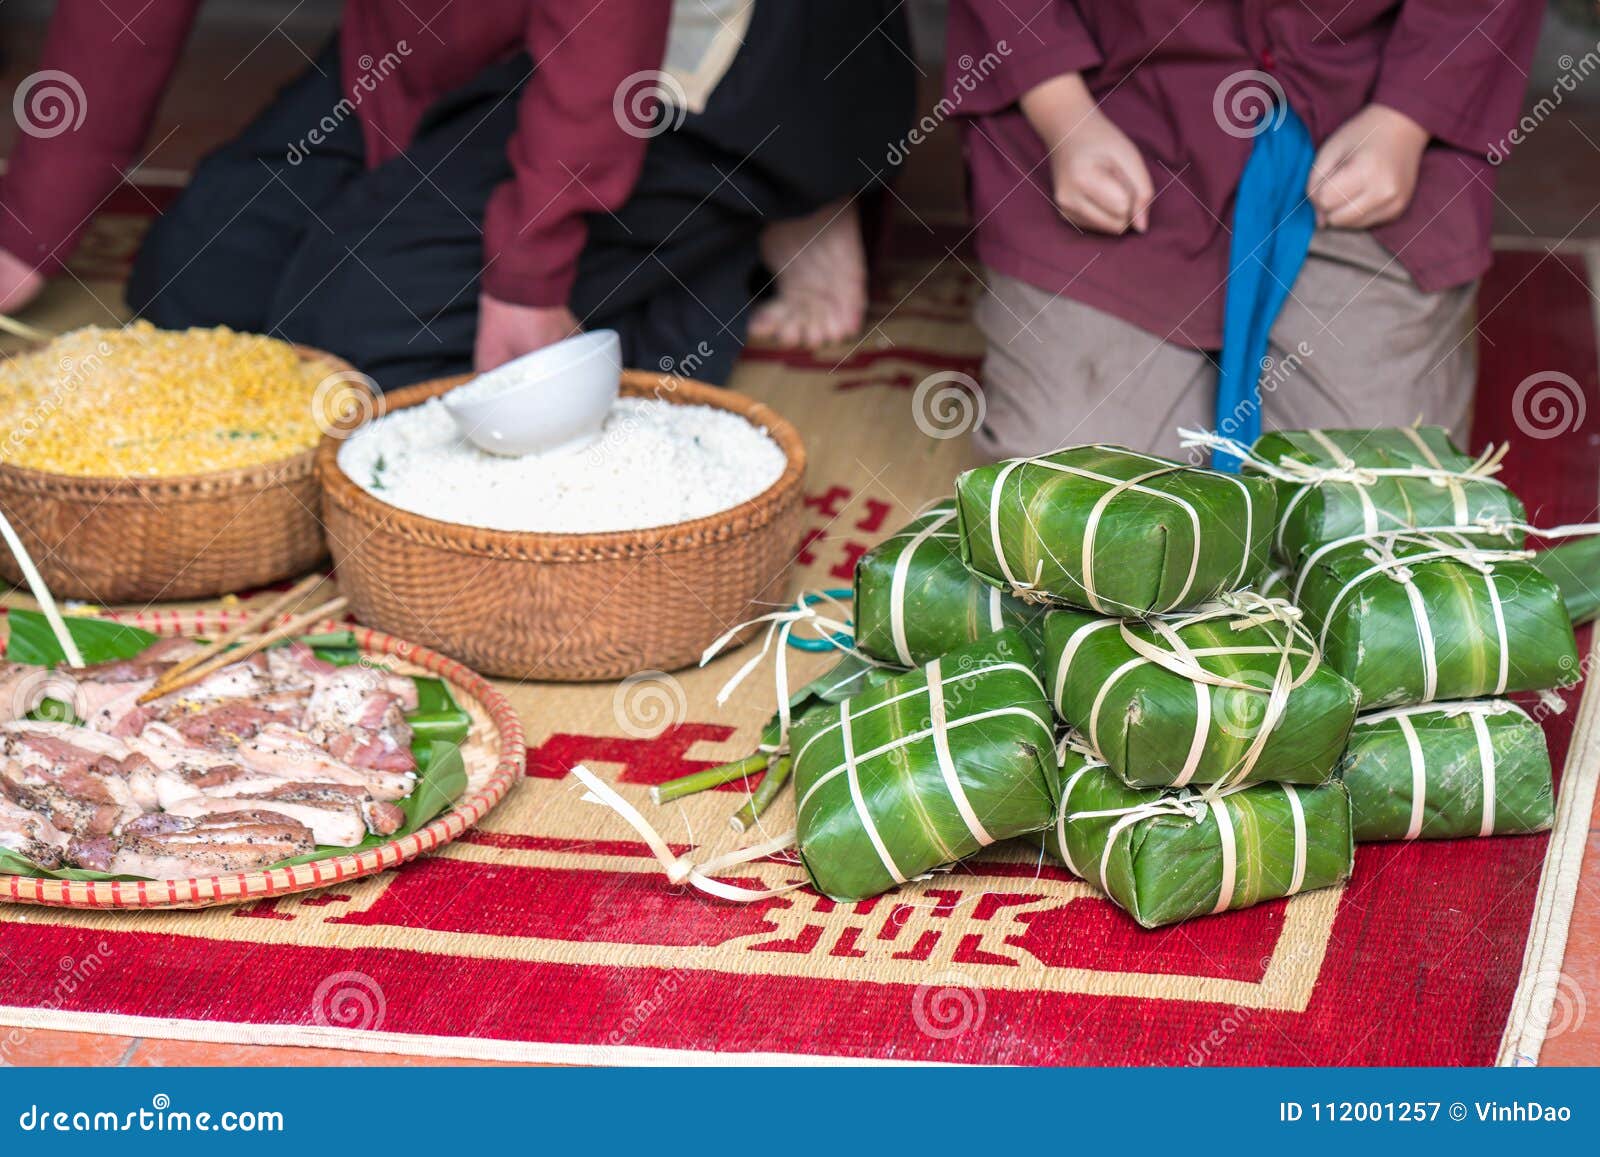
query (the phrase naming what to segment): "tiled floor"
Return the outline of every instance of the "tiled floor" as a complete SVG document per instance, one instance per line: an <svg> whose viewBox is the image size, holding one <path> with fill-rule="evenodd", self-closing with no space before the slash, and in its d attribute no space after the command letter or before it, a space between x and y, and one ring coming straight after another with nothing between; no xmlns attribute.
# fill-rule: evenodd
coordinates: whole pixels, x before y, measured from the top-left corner
<svg viewBox="0 0 1600 1157"><path fill-rule="evenodd" d="M200 154L244 124L260 100L240 99L240 93L264 97L300 68L325 38L330 5L296 7L296 18L282 27L202 28L194 38L152 136L153 147L143 161L145 168L179 173L190 167ZM1600 189L1600 89L1579 88L1503 168L1496 228L1504 234L1548 238L1600 237L1600 215L1594 193ZM431 1058L310 1048L227 1045L36 1030L6 1050L8 1061L20 1065L409 1065L441 1063ZM1559 1033L1546 1041L1543 1064L1600 1065L1600 805L1591 819L1589 842L1567 952ZM947 132L943 144L919 150L903 191L930 218L959 213L959 154ZM0 19L0 39L7 55L0 76L7 92L32 69L40 30ZM1550 91L1562 54L1591 48L1596 37L1572 30L1547 29L1539 67L1529 85L1534 94ZM9 149L10 119L0 123L0 154ZM230 99L213 99L224 80Z"/></svg>

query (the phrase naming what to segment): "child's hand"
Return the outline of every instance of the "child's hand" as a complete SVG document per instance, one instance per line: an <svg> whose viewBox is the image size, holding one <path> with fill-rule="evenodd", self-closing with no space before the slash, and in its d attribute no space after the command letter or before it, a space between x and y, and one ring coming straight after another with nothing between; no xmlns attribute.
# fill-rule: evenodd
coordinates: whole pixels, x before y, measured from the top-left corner
<svg viewBox="0 0 1600 1157"><path fill-rule="evenodd" d="M1414 191L1423 152L1429 140L1428 132L1404 114L1380 104L1369 104L1333 133L1315 156L1306 194L1317 212L1317 226L1362 230L1394 220L1408 207Z"/></svg>
<svg viewBox="0 0 1600 1157"><path fill-rule="evenodd" d="M1071 73L1041 83L1023 96L1020 107L1049 150L1055 205L1066 219L1081 228L1112 234L1124 234L1130 227L1142 234L1148 227L1149 208L1155 191L1137 145L1100 111L1079 74Z"/></svg>

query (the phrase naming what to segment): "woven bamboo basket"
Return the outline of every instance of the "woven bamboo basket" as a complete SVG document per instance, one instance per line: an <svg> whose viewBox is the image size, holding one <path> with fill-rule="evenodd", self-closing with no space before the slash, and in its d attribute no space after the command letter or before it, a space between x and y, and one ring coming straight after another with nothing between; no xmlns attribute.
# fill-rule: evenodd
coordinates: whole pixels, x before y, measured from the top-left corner
<svg viewBox="0 0 1600 1157"><path fill-rule="evenodd" d="M472 726L462 751L469 785L453 806L416 831L358 851L292 866L186 879L83 881L0 874L0 902L84 909L186 909L212 907L315 890L385 871L454 841L498 804L526 772L526 753L522 724L511 704L485 679L445 656L364 627L329 621L312 630L351 629L360 650L401 672L436 676L446 682L457 703L471 714ZM152 611L118 617L121 621L161 634L213 636L235 625L250 612L215 610Z"/></svg>
<svg viewBox="0 0 1600 1157"><path fill-rule="evenodd" d="M316 450L312 448L273 463L198 474L154 477L78 477L0 463L0 503L54 594L104 604L200 599L271 583L309 570L327 553L319 519L320 488L315 472ZM346 374L357 389L360 377L349 363L322 351L296 346L303 360L325 363L329 375ZM23 575L9 552L0 550L0 577L19 584Z"/></svg>
<svg viewBox="0 0 1600 1157"><path fill-rule="evenodd" d="M588 534L508 532L443 522L396 509L360 488L338 466L339 440L325 439L318 453L324 492L325 527L340 586L361 621L427 645L488 674L521 679L600 681L689 665L720 634L785 598L787 574L797 546L805 451L795 427L765 405L735 392L654 373L626 371L622 387L626 396L654 396L673 403L707 405L735 413L766 429L787 455L787 470L765 493L710 517L645 530ZM469 380L463 376L428 382L386 395L381 406L389 410L417 404Z"/></svg>

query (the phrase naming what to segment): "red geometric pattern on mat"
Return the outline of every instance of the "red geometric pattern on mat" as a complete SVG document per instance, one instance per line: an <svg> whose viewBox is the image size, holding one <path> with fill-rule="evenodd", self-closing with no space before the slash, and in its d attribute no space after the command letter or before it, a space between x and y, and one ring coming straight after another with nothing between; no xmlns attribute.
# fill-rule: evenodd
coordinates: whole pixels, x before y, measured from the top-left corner
<svg viewBox="0 0 1600 1157"><path fill-rule="evenodd" d="M486 865L450 859L431 859L398 877L368 910L335 919L332 923L415 928L577 942L703 946L776 928L763 918L768 907L787 902L770 900L729 908L686 902L682 892L663 887L660 876L652 873L600 870L510 867L499 863L491 868L501 885L492 889L482 886Z"/></svg>
<svg viewBox="0 0 1600 1157"><path fill-rule="evenodd" d="M381 984L385 1032L514 1041L979 1062L1134 1063L1486 1063L1493 1059L1516 983L1546 836L1362 846L1351 885L1339 896L1325 955L1307 964L1311 987L1302 1005L1251 1008L1228 997L1204 1001L1131 996L1118 976L1182 978L1187 985L1262 986L1288 950L1292 906L1282 902L1144 933L1103 900L1077 893L1048 867L1054 898L1039 904L1033 864L978 863L915 895L840 906L803 891L740 909L684 896L653 872L542 866L550 842L478 830L450 856L410 864L365 911L309 910L292 900L266 910L293 920L238 918L241 924L275 933L269 943L210 938L184 915L161 916L163 932L0 922L0 1004L227 1022L313 1025L318 984L336 972L361 972ZM1593 515L1596 454L1588 429L1537 442L1517 430L1509 399L1527 373L1556 368L1581 382L1592 421L1600 421L1594 337L1579 263L1540 254L1501 254L1483 289L1482 379L1475 441L1511 440L1506 477L1541 521L1574 521ZM961 937L950 957L993 980L962 992L959 977L928 977L925 985L877 982L865 956L926 959L947 933ZM771 969L747 973L698 967L695 947L757 934ZM690 764L676 734L666 746L611 748L635 775ZM63 999L58 963L91 953L114 965ZM338 948L293 942L300 928L329 912L350 941ZM585 965L581 951L593 943L640 945L640 964ZM570 752L614 739L565 735L530 765L549 774ZM1107 983L1098 992L1045 990L1056 973L1080 969ZM361 947L359 935L400 927L417 942L406 949ZM643 868L639 846L616 840L583 848ZM433 950L429 938L459 928L476 938L471 950ZM1554 754L1566 752L1572 712L1547 720ZM963 1002L965 1031L946 1032L949 1001ZM513 864L486 859L499 850L525 857ZM840 979L836 969L861 964L855 979Z"/></svg>
<svg viewBox="0 0 1600 1157"><path fill-rule="evenodd" d="M803 508L814 523L803 532L795 557L797 564L803 567L815 566L822 557L828 561L826 573L827 579L841 587L851 587L856 563L888 529L890 517L896 514L897 504L886 498L859 497L860 514L851 522L841 526L838 520L859 501L857 493L850 487L835 483L806 493L803 498ZM909 518L912 512L906 510L902 516Z"/></svg>
<svg viewBox="0 0 1600 1157"><path fill-rule="evenodd" d="M721 724L687 722L671 725L654 737L627 737L558 733L528 752L528 775L535 778L562 779L576 763L609 763L623 766L620 782L652 786L689 773L717 766L720 760L690 759L685 754L690 747L701 742L722 743L731 737L735 728ZM724 786L721 790L744 791L759 784L759 775Z"/></svg>

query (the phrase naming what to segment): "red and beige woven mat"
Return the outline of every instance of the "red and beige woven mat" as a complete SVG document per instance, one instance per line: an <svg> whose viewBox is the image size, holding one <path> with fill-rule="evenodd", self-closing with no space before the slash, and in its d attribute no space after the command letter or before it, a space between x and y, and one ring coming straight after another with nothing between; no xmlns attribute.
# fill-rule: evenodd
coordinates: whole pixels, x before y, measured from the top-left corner
<svg viewBox="0 0 1600 1157"><path fill-rule="evenodd" d="M1016 846L876 901L841 906L804 891L739 907L670 886L625 824L583 796L568 769L580 761L613 783L679 845L731 846L726 820L740 796L719 790L661 810L647 803L648 785L749 751L770 708L770 685L754 678L725 710L713 702L737 657L702 670L596 687L502 686L528 726L528 775L505 802L458 842L401 869L318 893L202 912L86 913L0 907L0 1025L0 1060L8 1032L48 1027L236 1042L313 1043L444 1056L578 1062L803 1059L1120 1064L1493 1063L1505 1037L1507 1059L1533 1059L1557 983L1576 865L1600 759L1595 705L1547 718L1554 751L1565 763L1562 825L1552 836L1361 848L1351 885L1156 932L1143 931L1086 886ZM963 440L932 437L914 418L915 386L940 369L976 373L980 341L963 319L976 286L958 262L900 268L883 304L900 306L846 357L822 360L753 350L733 384L777 406L802 428L812 453L798 583L847 586L854 559L928 500L946 492L964 457ZM1478 436L1514 442L1506 474L1541 522L1589 518L1595 509L1600 386L1582 264L1557 255L1504 253L1483 289L1483 373ZM1517 386L1537 371L1559 371L1576 383L1589 416L1555 437L1513 416ZM763 863L745 877L776 882L792 872ZM797 675L822 667L807 656Z"/></svg>

